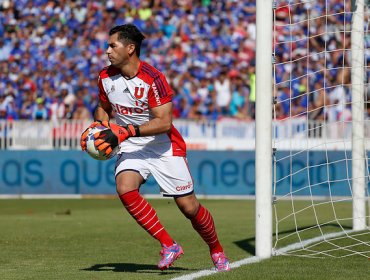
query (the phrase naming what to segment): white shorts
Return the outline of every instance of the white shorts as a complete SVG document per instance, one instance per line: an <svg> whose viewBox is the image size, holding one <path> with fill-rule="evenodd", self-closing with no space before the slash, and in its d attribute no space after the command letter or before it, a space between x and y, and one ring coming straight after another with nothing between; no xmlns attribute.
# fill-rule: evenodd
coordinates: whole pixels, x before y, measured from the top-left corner
<svg viewBox="0 0 370 280"><path fill-rule="evenodd" d="M151 174L160 186L160 192L165 196L175 197L188 195L194 191L193 186L193 180L188 165L186 157L172 156L164 156L160 157L156 156L146 156L139 152L134 152L130 153L123 153L118 155L115 170L115 176L124 171L128 171L129 170L138 172L146 181Z"/></svg>

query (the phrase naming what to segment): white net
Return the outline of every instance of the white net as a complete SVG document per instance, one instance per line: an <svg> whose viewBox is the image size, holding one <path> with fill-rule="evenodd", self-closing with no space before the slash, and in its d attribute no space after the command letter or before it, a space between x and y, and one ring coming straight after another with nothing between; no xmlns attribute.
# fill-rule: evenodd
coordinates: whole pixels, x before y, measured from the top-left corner
<svg viewBox="0 0 370 280"><path fill-rule="evenodd" d="M274 35L273 39L274 71L274 107L273 140L274 154L273 183L275 230L276 234L274 249L277 254L290 254L311 257L342 257L352 255L360 255L370 257L369 204L369 169L370 103L370 67L370 35L369 12L365 6L364 26L365 44L358 47L364 49L364 68L359 70L365 73L364 116L363 125L365 129L364 143L365 147L364 156L359 160L365 163L365 171L361 178L353 178L352 165L352 102L353 84L351 80L351 47L352 19L351 0L321 0L315 1L276 1L274 12ZM353 179L365 181L365 197L360 203L366 205L363 215L366 225L362 231L353 231Z"/></svg>

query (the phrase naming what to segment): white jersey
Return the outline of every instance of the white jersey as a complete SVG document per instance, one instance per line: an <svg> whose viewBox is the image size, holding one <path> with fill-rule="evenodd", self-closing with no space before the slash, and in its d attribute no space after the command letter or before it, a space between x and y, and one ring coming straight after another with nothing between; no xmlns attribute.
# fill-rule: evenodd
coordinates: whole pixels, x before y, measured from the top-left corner
<svg viewBox="0 0 370 280"><path fill-rule="evenodd" d="M158 70L147 63L142 61L140 64L138 72L135 77L128 79L121 75L120 70L112 66L108 66L101 71L99 75L99 97L102 102L110 102L115 113L115 117L117 124L124 126L128 124L140 125L147 122L153 118L150 108L162 105L172 101L172 91L166 80L165 76ZM138 137L131 137L124 141L120 145L120 152L130 153L136 151L142 151L144 155L148 153L153 153L159 156L167 156L171 155L178 156L186 156L186 145L182 137L173 125L169 133L158 134L154 136Z"/></svg>

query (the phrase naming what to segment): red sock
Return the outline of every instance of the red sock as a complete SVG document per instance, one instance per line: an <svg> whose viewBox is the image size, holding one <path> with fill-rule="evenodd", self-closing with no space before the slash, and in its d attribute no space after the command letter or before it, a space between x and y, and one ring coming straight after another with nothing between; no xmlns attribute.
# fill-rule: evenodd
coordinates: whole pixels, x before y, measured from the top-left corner
<svg viewBox="0 0 370 280"><path fill-rule="evenodd" d="M211 255L215 253L223 252L223 249L218 239L214 224L214 222L212 216L208 210L200 204L199 209L197 214L193 219L192 217L191 222L193 227L199 234L202 238L208 245L209 246Z"/></svg>
<svg viewBox="0 0 370 280"><path fill-rule="evenodd" d="M170 247L174 243L172 239L161 224L154 209L139 193L137 189L124 194L120 195L120 199L123 204L127 210L140 226L144 228L150 235L156 239L162 244Z"/></svg>

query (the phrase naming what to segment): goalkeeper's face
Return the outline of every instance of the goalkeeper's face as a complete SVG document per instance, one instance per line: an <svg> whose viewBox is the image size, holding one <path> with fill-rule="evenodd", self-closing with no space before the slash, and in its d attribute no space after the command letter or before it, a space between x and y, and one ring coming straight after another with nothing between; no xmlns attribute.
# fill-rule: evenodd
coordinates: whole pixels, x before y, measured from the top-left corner
<svg viewBox="0 0 370 280"><path fill-rule="evenodd" d="M118 33L115 33L109 37L108 44L108 48L106 52L107 55L109 60L112 65L118 68L120 68L127 64L128 64L129 59L132 54L135 53L135 48L133 44L126 44L118 39Z"/></svg>

